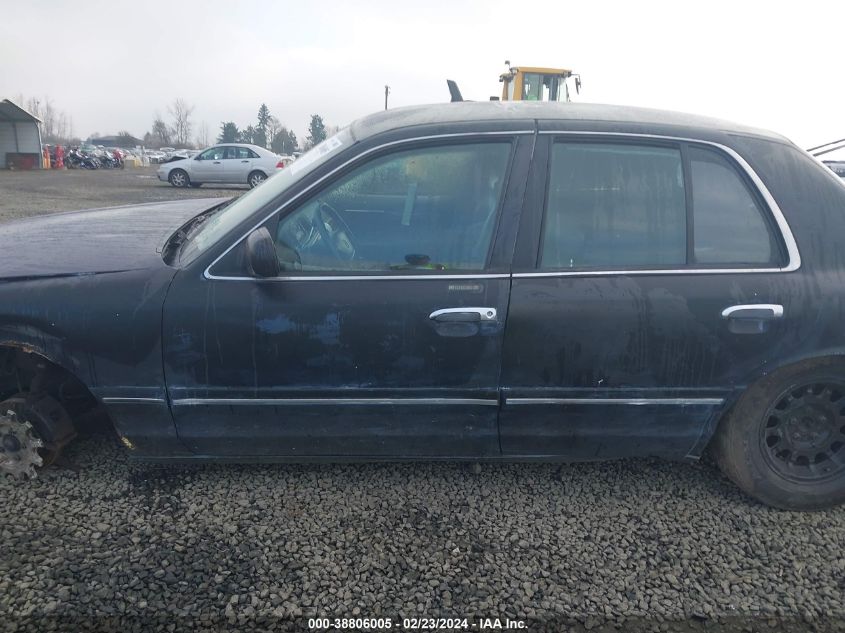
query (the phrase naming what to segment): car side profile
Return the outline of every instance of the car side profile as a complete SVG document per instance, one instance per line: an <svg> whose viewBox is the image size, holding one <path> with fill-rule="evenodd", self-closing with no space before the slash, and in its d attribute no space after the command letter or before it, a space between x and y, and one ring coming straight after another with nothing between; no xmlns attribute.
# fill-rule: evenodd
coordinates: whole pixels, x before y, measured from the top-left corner
<svg viewBox="0 0 845 633"><path fill-rule="evenodd" d="M72 439L78 418L93 407L103 408L132 456L157 460L300 461L428 459L577 461L645 457L696 461L709 449L727 476L757 500L782 508L813 510L845 501L845 268L837 236L845 234L845 186L833 173L780 135L721 121L653 110L579 104L448 103L392 110L360 119L236 201L194 200L54 215L8 223L0 236L0 406L1 468L8 473L32 473Z"/></svg>
<svg viewBox="0 0 845 633"><path fill-rule="evenodd" d="M207 183L244 184L255 187L288 163L290 159L276 154L262 147L249 144L229 143L217 145L201 151L194 156L161 164L157 171L157 179L168 182L175 187L197 187Z"/></svg>

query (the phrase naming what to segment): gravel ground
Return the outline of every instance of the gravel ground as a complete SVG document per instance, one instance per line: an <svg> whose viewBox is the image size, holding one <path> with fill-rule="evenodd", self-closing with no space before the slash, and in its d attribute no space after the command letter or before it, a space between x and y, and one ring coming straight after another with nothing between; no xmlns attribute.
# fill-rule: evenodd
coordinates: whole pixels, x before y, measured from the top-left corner
<svg viewBox="0 0 845 633"><path fill-rule="evenodd" d="M845 561L842 557L844 509L802 514L777 511L748 500L710 466L639 461L561 466L529 464L484 465L479 472L459 464L405 464L256 466L216 465L156 466L129 461L114 439L96 435L72 446L64 462L28 484L0 481L0 495L9 509L0 520L0 612L6 613L5 630L87 629L150 630L156 622L178 623L177 628L307 630L308 617L511 617L529 621L528 630L722 631L840 631L845 629Z"/></svg>
<svg viewBox="0 0 845 633"><path fill-rule="evenodd" d="M467 617L470 630L479 630L477 617L524 619L528 631L845 631L845 508L804 514L775 511L744 497L709 464L672 464L648 461L569 465L485 465L477 472L464 465L442 463L284 466L189 465L164 467L131 462L112 436L100 433L71 445L61 465L24 484L0 477L0 495L7 510L0 517L0 631L308 630L308 617L391 617L400 631L403 617ZM151 178L153 169L118 172L0 173L0 219L71 209L194 196L238 194L236 189L177 190Z"/></svg>

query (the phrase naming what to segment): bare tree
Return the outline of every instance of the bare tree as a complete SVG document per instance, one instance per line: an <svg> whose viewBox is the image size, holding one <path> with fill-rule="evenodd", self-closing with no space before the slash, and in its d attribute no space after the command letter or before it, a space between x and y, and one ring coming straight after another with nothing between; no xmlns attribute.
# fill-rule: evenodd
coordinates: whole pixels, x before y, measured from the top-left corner
<svg viewBox="0 0 845 633"><path fill-rule="evenodd" d="M171 144L172 134L172 130L171 130L158 112L156 112L151 132L152 137L158 142L160 147L164 146L168 146Z"/></svg>
<svg viewBox="0 0 845 633"><path fill-rule="evenodd" d="M186 147L190 145L191 131L192 125L191 120L191 116L194 110L194 106L189 106L183 99L178 98L167 108L173 120L173 130L174 142L178 145Z"/></svg>
<svg viewBox="0 0 845 633"><path fill-rule="evenodd" d="M42 120L42 124L43 136L47 139L53 140L56 136L56 111L49 97L45 97L41 116Z"/></svg>
<svg viewBox="0 0 845 633"><path fill-rule="evenodd" d="M199 148L206 148L209 144L209 129L207 124L204 120L199 127L196 139L196 143Z"/></svg>
<svg viewBox="0 0 845 633"><path fill-rule="evenodd" d="M283 127L280 121L274 116L270 115L267 121L267 129L266 136L269 142L273 140Z"/></svg>

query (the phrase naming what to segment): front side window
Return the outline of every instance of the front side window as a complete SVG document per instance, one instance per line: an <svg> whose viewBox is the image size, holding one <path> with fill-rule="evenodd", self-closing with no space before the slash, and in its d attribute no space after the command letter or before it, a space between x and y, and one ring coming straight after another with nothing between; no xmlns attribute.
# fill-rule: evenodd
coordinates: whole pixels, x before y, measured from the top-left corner
<svg viewBox="0 0 845 633"><path fill-rule="evenodd" d="M429 271L472 271L484 268L494 233L511 147L509 141L411 149L377 158L357 168L281 219L276 230L277 252L284 271L348 272Z"/></svg>
<svg viewBox="0 0 845 633"><path fill-rule="evenodd" d="M642 267L682 265L686 263L687 224L683 166L680 149L608 143L555 143L552 151L546 214L544 222L540 266L545 269Z"/></svg>
<svg viewBox="0 0 845 633"><path fill-rule="evenodd" d="M199 155L199 160L221 160L224 155L224 147L215 147L207 150L203 152Z"/></svg>
<svg viewBox="0 0 845 633"><path fill-rule="evenodd" d="M690 160L692 179L692 192L694 227L694 261L703 264L773 264L778 258L778 248L765 220L764 212L733 166L718 152L698 148L690 148Z"/></svg>

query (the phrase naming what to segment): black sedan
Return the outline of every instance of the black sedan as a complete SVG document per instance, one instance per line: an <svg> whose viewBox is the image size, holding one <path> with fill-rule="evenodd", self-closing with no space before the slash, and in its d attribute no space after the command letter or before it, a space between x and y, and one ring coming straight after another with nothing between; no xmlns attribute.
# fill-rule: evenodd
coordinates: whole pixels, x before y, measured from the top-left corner
<svg viewBox="0 0 845 633"><path fill-rule="evenodd" d="M262 461L439 459L484 460L597 460L639 456L695 461L709 448L728 477L757 499L782 508L815 509L845 501L845 255L845 186L835 175L781 136L720 121L642 109L551 103L459 103L394 110L361 119L252 191L233 201L198 200L55 215L5 224L0 241L0 470L32 475L72 439L89 409L104 408L127 450L144 459Z"/></svg>

